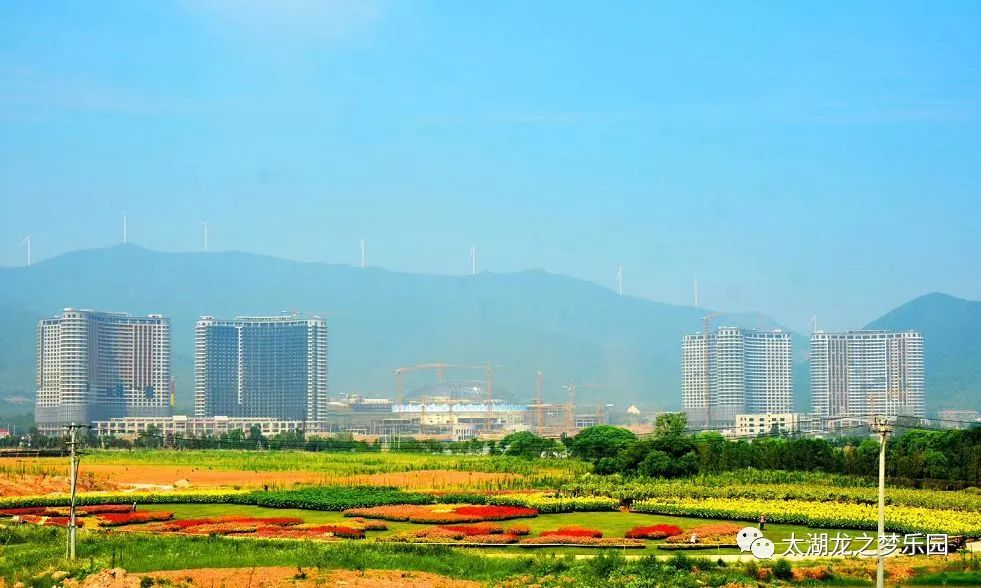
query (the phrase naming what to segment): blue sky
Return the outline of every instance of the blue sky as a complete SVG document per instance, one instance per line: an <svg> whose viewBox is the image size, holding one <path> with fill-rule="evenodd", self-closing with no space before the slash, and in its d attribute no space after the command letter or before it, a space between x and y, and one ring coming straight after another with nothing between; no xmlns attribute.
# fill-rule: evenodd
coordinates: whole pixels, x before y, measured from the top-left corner
<svg viewBox="0 0 981 588"><path fill-rule="evenodd" d="M120 241L122 210L128 213L131 241L157 250L201 249L203 219L211 224L211 248L246 250L296 259L356 263L361 237L367 239L369 263L391 269L431 273L465 273L470 243L477 243L480 269L500 272L539 267L613 286L617 265L623 265L627 294L687 304L697 274L703 305L730 310L758 309L801 331L814 313L823 328L857 327L912 297L935 290L981 300L981 3L971 2L742 3L730 2L479 2L228 0L130 2L1 2L0 33L0 266L24 263L23 235L32 235L35 259Z"/></svg>

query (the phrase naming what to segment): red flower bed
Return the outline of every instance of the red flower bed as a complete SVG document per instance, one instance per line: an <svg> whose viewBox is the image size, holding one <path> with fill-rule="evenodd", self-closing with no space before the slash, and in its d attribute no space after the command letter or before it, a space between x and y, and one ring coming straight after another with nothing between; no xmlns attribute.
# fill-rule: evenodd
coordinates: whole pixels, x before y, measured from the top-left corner
<svg viewBox="0 0 981 588"><path fill-rule="evenodd" d="M133 505L117 504L107 504L103 505L94 505L79 507L78 510L86 515L92 515L114 513L121 513L134 512L132 506Z"/></svg>
<svg viewBox="0 0 981 588"><path fill-rule="evenodd" d="M466 536L476 536L483 535L500 534L504 531L501 526L493 524L476 524L474 525L453 525L441 526L438 528L456 533L461 533Z"/></svg>
<svg viewBox="0 0 981 588"><path fill-rule="evenodd" d="M430 507L414 505L389 505L375 507L348 509L343 512L344 516L382 519L392 521L405 521L419 523L437 524L470 523L479 522L484 519L478 516L459 514L450 509L438 510Z"/></svg>
<svg viewBox="0 0 981 588"><path fill-rule="evenodd" d="M0 510L0 515L9 516L34 515L42 515L47 511L46 507L23 507L21 508L12 508Z"/></svg>
<svg viewBox="0 0 981 588"><path fill-rule="evenodd" d="M132 524L139 524L151 522L166 521L173 518L173 513L160 511L142 511L134 512L130 511L125 513L109 513L101 514L97 517L99 526L107 527L110 526L118 526Z"/></svg>
<svg viewBox="0 0 981 588"><path fill-rule="evenodd" d="M453 512L462 515L479 517L483 520L503 520L517 518L534 517L539 514L536 509L521 507L488 505L482 505L478 506L463 506L455 508Z"/></svg>
<svg viewBox="0 0 981 588"><path fill-rule="evenodd" d="M634 539L662 539L683 533L683 531L679 526L668 524L658 524L656 525L635 527L629 530L625 536Z"/></svg>
<svg viewBox="0 0 981 588"><path fill-rule="evenodd" d="M509 534L519 536L525 536L530 534L530 528L526 525L515 525L507 528L506 533Z"/></svg>
<svg viewBox="0 0 981 588"><path fill-rule="evenodd" d="M455 507L408 505L389 505L376 507L348 509L344 511L345 516L353 517L378 518L393 521L406 521L418 523L432 524L472 523L476 522L538 516L538 510L528 508L505 506L482 506L464 505Z"/></svg>
<svg viewBox="0 0 981 588"><path fill-rule="evenodd" d="M602 538L604 534L598 530L571 526L569 527L563 527L556 530L542 531L539 536L546 537L550 536L573 537L579 537Z"/></svg>

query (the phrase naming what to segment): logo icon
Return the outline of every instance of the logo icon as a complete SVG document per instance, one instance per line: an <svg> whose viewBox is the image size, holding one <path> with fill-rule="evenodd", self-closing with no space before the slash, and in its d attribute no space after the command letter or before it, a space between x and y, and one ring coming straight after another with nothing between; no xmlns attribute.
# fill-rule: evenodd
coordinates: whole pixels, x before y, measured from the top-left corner
<svg viewBox="0 0 981 588"><path fill-rule="evenodd" d="M760 537L753 542L751 546L751 551L756 558L761 559L771 559L775 552L775 548L774 544L771 540L764 537Z"/></svg>
<svg viewBox="0 0 981 588"><path fill-rule="evenodd" d="M774 543L769 539L764 536L762 531L754 527L745 527L738 532L736 538L736 542L742 552L750 551L757 559L770 559L774 555L775 549Z"/></svg>
<svg viewBox="0 0 981 588"><path fill-rule="evenodd" d="M742 552L750 551L753 542L757 539L763 537L763 533L758 529L754 527L745 527L738 532L736 539L737 544Z"/></svg>

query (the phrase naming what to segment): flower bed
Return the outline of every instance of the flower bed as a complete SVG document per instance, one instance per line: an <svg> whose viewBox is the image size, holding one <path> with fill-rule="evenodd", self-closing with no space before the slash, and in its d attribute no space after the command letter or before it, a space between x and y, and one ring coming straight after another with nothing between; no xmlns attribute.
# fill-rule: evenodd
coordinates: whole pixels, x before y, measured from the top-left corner
<svg viewBox="0 0 981 588"><path fill-rule="evenodd" d="M69 517L65 517L30 515L23 515L19 518L22 522L47 526L56 526L67 527L69 523ZM76 528L83 527L84 524L82 519L76 518L75 524Z"/></svg>
<svg viewBox="0 0 981 588"><path fill-rule="evenodd" d="M460 530L454 530L448 527L431 527L423 529L403 532L377 538L379 542L400 543L419 543L456 544L468 546L488 546L513 544L519 542L519 536L501 532L477 534L468 534ZM475 526L464 529L468 531L473 530Z"/></svg>
<svg viewBox="0 0 981 588"><path fill-rule="evenodd" d="M726 545L735 544L735 537L742 528L740 525L725 523L719 523L694 527L685 532L673 535L666 538L665 542L675 544L688 543L718 545ZM692 535L695 535L695 542L691 541Z"/></svg>
<svg viewBox="0 0 981 588"><path fill-rule="evenodd" d="M500 525L492 524L475 524L473 525L455 525L441 526L439 528L456 533L461 533L466 536L475 536L497 534L501 534L505 531Z"/></svg>
<svg viewBox="0 0 981 588"><path fill-rule="evenodd" d="M572 526L552 530L542 531L539 535L539 537L551 537L555 536L568 537L579 537L602 538L603 534L602 531L587 528Z"/></svg>
<svg viewBox="0 0 981 588"><path fill-rule="evenodd" d="M388 525L379 520L369 520L362 518L356 518L352 520L358 526L356 527L366 531L383 531L388 530Z"/></svg>
<svg viewBox="0 0 981 588"><path fill-rule="evenodd" d="M527 536L530 532L530 528L526 525L514 525L506 528L506 533L509 534L519 536Z"/></svg>
<svg viewBox="0 0 981 588"><path fill-rule="evenodd" d="M682 528L676 525L666 524L656 524L658 525L633 527L624 535L628 538L635 539L664 539L670 536L683 534Z"/></svg>
<svg viewBox="0 0 981 588"><path fill-rule="evenodd" d="M173 518L173 513L161 511L143 511L116 513L111 512L98 515L96 518L100 527L108 527L132 524L141 524L145 523L169 520Z"/></svg>
<svg viewBox="0 0 981 588"><path fill-rule="evenodd" d="M822 528L835 528L873 530L877 527L877 509L874 505L790 500L735 500L707 498L703 499L646 500L634 503L631 511L645 513L752 521L756 521L761 513L766 513L768 521L773 523L796 524ZM886 531L902 533L942 533L972 537L981 537L981 511L972 512L886 505Z"/></svg>
<svg viewBox="0 0 981 588"><path fill-rule="evenodd" d="M534 537L523 539L517 544L521 546L533 547L554 546L597 547L634 548L644 548L647 544L642 540L623 538L604 538L577 536L549 535L539 535L538 537Z"/></svg>
<svg viewBox="0 0 981 588"><path fill-rule="evenodd" d="M485 521L496 520L505 520L519 518L536 517L539 513L536 509L525 507L490 505L481 505L473 506L469 505L455 508L454 512L461 515L470 516L476 516Z"/></svg>
<svg viewBox="0 0 981 588"><path fill-rule="evenodd" d="M602 511L614 511L620 506L620 500L604 496L568 496L540 492L536 493L512 493L486 496L486 500L489 505L502 505L519 506L533 509L540 513L552 513Z"/></svg>
<svg viewBox="0 0 981 588"><path fill-rule="evenodd" d="M16 516L27 515L50 516L56 517L69 516L70 512L69 507L63 506L47 507L49 506L33 506L16 508L0 509L0 516ZM113 513L118 513L133 512L132 505L120 504L106 504L102 505L76 506L76 517Z"/></svg>
<svg viewBox="0 0 981 588"><path fill-rule="evenodd" d="M41 507L32 507L10 508L0 510L0 515L7 516L37 515L43 515L47 512L47 507L39 506Z"/></svg>
<svg viewBox="0 0 981 588"><path fill-rule="evenodd" d="M426 506L405 504L407 505L395 505L350 509L344 511L344 516L381 519L392 521L400 521L435 524L470 523L493 520L503 520L516 518L537 516L538 512L533 509L523 507L462 505L458 506L446 505L438 505Z"/></svg>

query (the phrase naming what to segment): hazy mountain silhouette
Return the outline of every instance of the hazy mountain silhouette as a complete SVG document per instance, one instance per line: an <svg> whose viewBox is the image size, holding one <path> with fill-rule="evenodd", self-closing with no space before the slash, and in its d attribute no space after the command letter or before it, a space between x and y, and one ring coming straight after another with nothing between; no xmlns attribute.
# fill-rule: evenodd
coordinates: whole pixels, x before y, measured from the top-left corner
<svg viewBox="0 0 981 588"><path fill-rule="evenodd" d="M536 270L504 274L483 272L475 276L433 276L319 263L303 263L246 253L170 253L151 251L131 244L67 254L28 267L0 268L0 394L31 392L34 388L36 321L70 307L135 313L160 313L172 318L174 367L180 408L188 409L192 393L193 326L200 314L226 318L247 314L276 314L284 310L326 315L330 326L330 394L346 392L394 395L393 368L422 362L481 363L489 361L500 366L495 373L495 386L521 400L532 397L537 369L544 371L544 397L555 402L565 397L561 386L570 382L615 386L616 391L583 390L579 398L590 403L599 397L620 406L635 403L651 408L674 409L680 407L680 339L683 333L699 331L704 309L664 304L617 294L593 283ZM777 329L775 322L757 313L717 318L714 323ZM430 382L434 374L407 376L407 389ZM481 378L482 372L447 373L447 378ZM794 336L798 357L806 353L806 339Z"/></svg>
<svg viewBox="0 0 981 588"><path fill-rule="evenodd" d="M900 306L867 325L868 329L903 330L913 329L921 332L924 339L924 357L926 376L927 406L934 408L981 408L981 302L965 300L941 293L934 293L922 296Z"/></svg>

